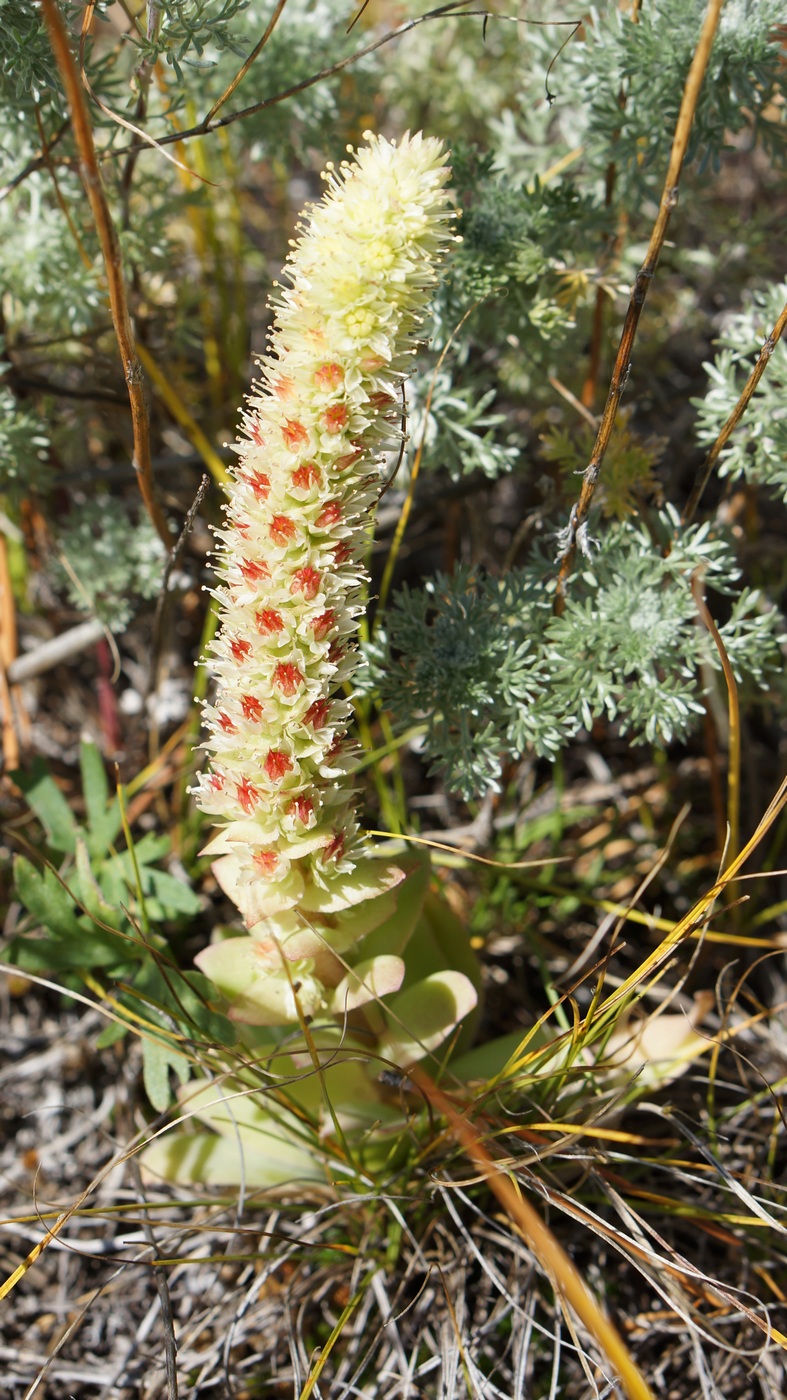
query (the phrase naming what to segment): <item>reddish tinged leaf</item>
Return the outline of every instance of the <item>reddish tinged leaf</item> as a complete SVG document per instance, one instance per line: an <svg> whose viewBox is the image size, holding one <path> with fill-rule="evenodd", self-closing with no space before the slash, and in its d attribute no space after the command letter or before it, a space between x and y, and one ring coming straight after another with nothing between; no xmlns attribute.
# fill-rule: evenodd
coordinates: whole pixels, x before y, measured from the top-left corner
<svg viewBox="0 0 787 1400"><path fill-rule="evenodd" d="M310 565L294 571L290 592L294 595L300 591L307 600L312 600L318 592L320 584L320 573Z"/></svg>
<svg viewBox="0 0 787 1400"><path fill-rule="evenodd" d="M271 781L281 781L292 767L292 761L288 755L280 751L272 750L267 755L264 766L267 774Z"/></svg>

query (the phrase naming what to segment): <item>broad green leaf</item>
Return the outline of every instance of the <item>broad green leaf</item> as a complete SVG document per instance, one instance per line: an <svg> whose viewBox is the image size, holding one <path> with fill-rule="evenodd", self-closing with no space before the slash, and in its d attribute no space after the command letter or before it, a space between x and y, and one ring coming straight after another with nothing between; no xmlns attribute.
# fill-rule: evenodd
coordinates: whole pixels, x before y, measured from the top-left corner
<svg viewBox="0 0 787 1400"><path fill-rule="evenodd" d="M125 1025L118 1021L110 1021L100 1033L95 1042L96 1049L101 1049L108 1048L122 1039L127 1035L130 1027Z"/></svg>
<svg viewBox="0 0 787 1400"><path fill-rule="evenodd" d="M478 1080L487 1081L499 1075L523 1043L528 1033L526 1029L521 1029L489 1041L450 1061L450 1074L463 1081ZM546 1039L545 1034L541 1031L528 1042L528 1049L534 1049Z"/></svg>
<svg viewBox="0 0 787 1400"><path fill-rule="evenodd" d="M54 850L65 853L74 853L77 827L67 802L42 759L36 758L29 772L17 769L11 776L25 796L31 808L42 823L50 845Z"/></svg>
<svg viewBox="0 0 787 1400"><path fill-rule="evenodd" d="M163 917L171 918L178 914L195 915L202 910L202 901L189 886L165 871L149 870L147 872L153 893L165 912ZM143 890L147 882L143 879Z"/></svg>
<svg viewBox="0 0 787 1400"><path fill-rule="evenodd" d="M401 862L405 877L392 892L396 904L395 911L365 937L359 949L359 955L363 960L380 955L400 955L410 939L417 922L428 887L430 875L430 864L428 855L418 855L415 859Z"/></svg>
<svg viewBox="0 0 787 1400"><path fill-rule="evenodd" d="M266 1137L259 1133L252 1137L246 1132L238 1140L203 1132L191 1135L181 1131L172 1131L161 1136L141 1153L141 1166L146 1179L163 1180L174 1183L237 1188L243 1183L247 1189L260 1189L298 1182L326 1182L326 1172L320 1167L319 1158L279 1137Z"/></svg>
<svg viewBox="0 0 787 1400"><path fill-rule="evenodd" d="M406 963L407 970L403 986L403 991L432 975L450 969L464 974L472 984L480 1000L481 993L481 969L471 945L467 928L441 895L431 891L426 895L416 929L408 944ZM473 1013L467 1016L456 1042L456 1050L461 1054L471 1049L477 1026L479 1008L477 1004Z"/></svg>
<svg viewBox="0 0 787 1400"><path fill-rule="evenodd" d="M80 747L80 765L88 828L87 844L93 859L101 857L115 841L122 827L120 807L117 797L110 804L110 791L103 760L97 747L93 744L83 742Z"/></svg>

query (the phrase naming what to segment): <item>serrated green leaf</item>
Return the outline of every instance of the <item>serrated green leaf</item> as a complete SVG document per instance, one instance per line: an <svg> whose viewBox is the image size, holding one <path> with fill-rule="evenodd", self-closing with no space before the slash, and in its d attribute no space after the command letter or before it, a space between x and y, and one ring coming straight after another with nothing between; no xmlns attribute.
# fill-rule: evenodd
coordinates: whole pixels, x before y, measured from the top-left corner
<svg viewBox="0 0 787 1400"><path fill-rule="evenodd" d="M165 871L149 870L149 876L153 892L165 911L164 917L171 917L177 914L193 915L199 913L202 907L201 899L188 886Z"/></svg>
<svg viewBox="0 0 787 1400"><path fill-rule="evenodd" d="M93 859L104 855L116 838L122 827L120 808L117 797L110 804L110 791L102 757L96 745L82 742L80 749L80 764L84 796L87 813L88 828L87 845Z"/></svg>
<svg viewBox="0 0 787 1400"><path fill-rule="evenodd" d="M163 1112L169 1105L172 1099L169 1078L169 1070L174 1069L182 1084L188 1080L190 1069L189 1061L176 1050L161 1041L146 1037L143 1041L143 1080L146 1093L151 1104L158 1112Z"/></svg>
<svg viewBox="0 0 787 1400"><path fill-rule="evenodd" d="M111 905L105 900L103 892L92 871L88 847L83 837L78 837L76 848L76 878L72 877L74 891L89 914L115 928L121 928L126 921L119 907Z"/></svg>
<svg viewBox="0 0 787 1400"><path fill-rule="evenodd" d="M10 775L23 793L45 830L49 844L54 850L65 853L73 853L75 849L77 827L67 802L41 758L36 758L29 772L17 770Z"/></svg>
<svg viewBox="0 0 787 1400"><path fill-rule="evenodd" d="M77 916L72 897L47 866L42 874L24 856L17 856L14 861L14 881L19 898L31 915L46 929L58 937L79 940L84 939L85 931Z"/></svg>
<svg viewBox="0 0 787 1400"><path fill-rule="evenodd" d="M101 942L83 935L81 940L59 940L47 938L36 939L21 937L12 940L4 953L5 959L26 972L45 973L91 968L104 968L112 977L123 978L130 974L131 968L127 961L125 945L119 940L111 940L110 935L102 935Z"/></svg>

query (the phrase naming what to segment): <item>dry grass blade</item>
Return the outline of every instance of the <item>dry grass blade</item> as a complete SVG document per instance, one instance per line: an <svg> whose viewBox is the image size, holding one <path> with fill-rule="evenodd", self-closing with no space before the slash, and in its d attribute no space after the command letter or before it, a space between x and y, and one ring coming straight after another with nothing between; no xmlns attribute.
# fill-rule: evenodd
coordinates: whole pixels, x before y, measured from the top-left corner
<svg viewBox="0 0 787 1400"><path fill-rule="evenodd" d="M488 1175L488 1184L514 1223L521 1231L562 1297L592 1335L619 1375L629 1400L654 1400L653 1393L617 1331L602 1312L573 1263L532 1206L525 1200L508 1175L502 1170L482 1144L476 1131L466 1117L458 1112L447 1097L417 1065L409 1070L410 1076L438 1112L448 1119L453 1134L471 1160Z"/></svg>
<svg viewBox="0 0 787 1400"><path fill-rule="evenodd" d="M730 863L708 892L699 899L662 942L644 961L597 1009L594 1020L611 1011L659 968L679 944L699 929L710 915L713 905L735 879L746 862L787 804L787 779L784 779L750 839Z"/></svg>

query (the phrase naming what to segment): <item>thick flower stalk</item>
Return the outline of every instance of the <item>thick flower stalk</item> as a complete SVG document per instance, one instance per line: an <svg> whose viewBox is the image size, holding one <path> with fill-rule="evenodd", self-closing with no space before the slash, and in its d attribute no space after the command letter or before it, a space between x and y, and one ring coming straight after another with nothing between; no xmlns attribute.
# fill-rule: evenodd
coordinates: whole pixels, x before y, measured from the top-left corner
<svg viewBox="0 0 787 1400"><path fill-rule="evenodd" d="M205 951L199 962L221 985L217 969L236 959L232 980L238 1017L283 1022L296 1018L293 988L305 1013L327 1007L339 983L347 1005L346 970L338 955L387 915L384 899L375 898L376 916L361 907L396 884L402 873L366 858L355 816L351 769L354 755L345 735L352 708L342 693L352 675L370 517L379 490L381 458L400 441L400 390L451 225L442 144L419 134L393 144L370 133L355 159L327 172L328 191L300 228L275 299L270 353L261 360L262 378L248 402L218 558L220 625L210 664L217 683L215 701L204 708L211 768L198 779L198 804L224 824L209 846L219 880L243 913L255 946L243 952L238 939ZM244 990L265 969L269 980L256 1013ZM388 991L401 975L388 967Z"/></svg>

